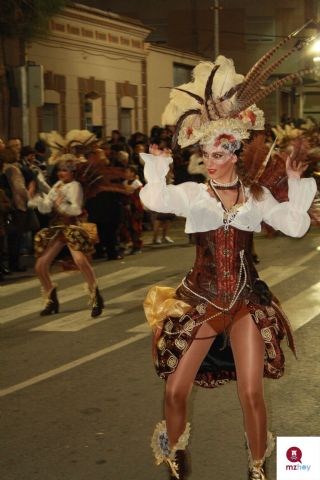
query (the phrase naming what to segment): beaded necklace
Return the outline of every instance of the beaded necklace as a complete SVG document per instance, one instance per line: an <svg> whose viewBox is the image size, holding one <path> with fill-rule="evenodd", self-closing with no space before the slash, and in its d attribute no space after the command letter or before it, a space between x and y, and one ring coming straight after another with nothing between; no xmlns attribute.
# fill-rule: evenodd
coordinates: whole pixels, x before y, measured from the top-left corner
<svg viewBox="0 0 320 480"><path fill-rule="evenodd" d="M217 189L226 190L233 189L237 189L241 183L237 175L236 177L233 181L226 183L220 183L215 180L211 179L210 178L210 182L209 182L211 186Z"/></svg>
<svg viewBox="0 0 320 480"><path fill-rule="evenodd" d="M242 204L238 203L240 195L240 187L245 200L245 194L243 185L241 181L237 178L237 183L235 184L237 189L237 196L235 202L231 207L227 209L224 204L221 197L218 192L219 187L214 184L210 178L209 185L210 187L216 197L220 202L224 211L223 216L224 230L227 231L230 225L235 218L237 214L239 209ZM230 189L228 186L224 189ZM230 187L233 188L235 186Z"/></svg>

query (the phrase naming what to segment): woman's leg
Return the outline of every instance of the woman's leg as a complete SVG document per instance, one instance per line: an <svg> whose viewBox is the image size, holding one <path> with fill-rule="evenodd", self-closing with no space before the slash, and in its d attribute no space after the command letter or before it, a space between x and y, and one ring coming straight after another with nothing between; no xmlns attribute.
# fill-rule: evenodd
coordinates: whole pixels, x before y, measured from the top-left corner
<svg viewBox="0 0 320 480"><path fill-rule="evenodd" d="M91 292L93 292L96 287L96 279L94 271L88 259L81 251L77 251L70 248L69 247L70 252L75 263L85 278Z"/></svg>
<svg viewBox="0 0 320 480"><path fill-rule="evenodd" d="M178 366L175 372L169 375L166 383L165 398L165 415L168 435L171 448L175 445L181 435L184 431L186 426L187 406L187 401L193 385L194 380L200 366L215 338L216 332L207 324L203 324L199 329L197 333L196 338L180 361ZM202 338L204 337L212 337L210 338Z"/></svg>
<svg viewBox="0 0 320 480"><path fill-rule="evenodd" d="M77 266L85 278L89 288L90 292L91 315L92 318L98 317L102 313L104 306L104 301L102 297L98 288L95 274L93 269L87 257L80 251L73 250L69 248L74 261Z"/></svg>
<svg viewBox="0 0 320 480"><path fill-rule="evenodd" d="M49 292L53 287L49 272L51 264L55 258L61 250L64 244L59 239L55 239L50 242L45 251L41 256L37 258L35 265L35 270L39 277L42 286L45 292Z"/></svg>
<svg viewBox="0 0 320 480"><path fill-rule="evenodd" d="M162 223L162 237L163 239L167 236L169 228L170 222L169 220L164 220Z"/></svg>
<svg viewBox="0 0 320 480"><path fill-rule="evenodd" d="M238 393L243 413L245 430L247 434L249 445L253 459L260 459L265 455L267 436L267 425L266 410L263 392L263 375L265 346L261 335L250 314L248 313L235 321L231 328L230 339L236 367Z"/></svg>
<svg viewBox="0 0 320 480"><path fill-rule="evenodd" d="M161 225L161 221L157 219L156 218L153 222L153 243L161 243L161 241L159 235Z"/></svg>

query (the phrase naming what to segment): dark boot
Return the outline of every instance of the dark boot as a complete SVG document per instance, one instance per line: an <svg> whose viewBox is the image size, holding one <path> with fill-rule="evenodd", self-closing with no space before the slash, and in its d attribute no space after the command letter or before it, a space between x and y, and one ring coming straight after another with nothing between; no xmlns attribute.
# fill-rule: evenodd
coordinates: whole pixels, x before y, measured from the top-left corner
<svg viewBox="0 0 320 480"><path fill-rule="evenodd" d="M91 309L92 307L91 313L91 317L94 318L98 317L102 312L104 308L104 301L99 291L98 287L95 287L92 293L91 294Z"/></svg>
<svg viewBox="0 0 320 480"><path fill-rule="evenodd" d="M190 454L188 450L177 450L175 453L175 458L172 463L168 465L169 471L169 479L172 480L176 479L183 480L187 479L191 473L191 461Z"/></svg>
<svg viewBox="0 0 320 480"><path fill-rule="evenodd" d="M53 313L58 313L59 311L59 304L57 296L57 291L56 287L54 287L47 293L46 298L45 308L40 312L40 316L45 316L49 315Z"/></svg>

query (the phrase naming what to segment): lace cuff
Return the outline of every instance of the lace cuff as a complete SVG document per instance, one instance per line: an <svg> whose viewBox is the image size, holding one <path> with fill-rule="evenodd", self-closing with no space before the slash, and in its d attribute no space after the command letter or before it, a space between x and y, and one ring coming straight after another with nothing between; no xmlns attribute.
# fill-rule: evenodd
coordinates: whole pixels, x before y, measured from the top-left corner
<svg viewBox="0 0 320 480"><path fill-rule="evenodd" d="M302 179L294 178L289 178L288 181L289 190L288 192L290 207L297 211L303 212L307 212L311 205L317 190L316 181L312 178L300 178Z"/></svg>
<svg viewBox="0 0 320 480"><path fill-rule="evenodd" d="M173 161L172 157L157 156L150 154L145 153L141 153L140 155L142 159L145 163L144 170L144 176L147 182L150 183L158 182L164 180L169 170L169 166Z"/></svg>

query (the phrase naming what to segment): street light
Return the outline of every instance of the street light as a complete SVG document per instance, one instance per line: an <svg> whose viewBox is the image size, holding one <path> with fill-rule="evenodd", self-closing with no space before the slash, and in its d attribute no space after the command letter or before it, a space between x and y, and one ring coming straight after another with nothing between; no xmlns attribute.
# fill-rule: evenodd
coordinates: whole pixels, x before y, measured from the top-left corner
<svg viewBox="0 0 320 480"><path fill-rule="evenodd" d="M316 39L311 47L311 51L315 53L320 53L320 39Z"/></svg>

